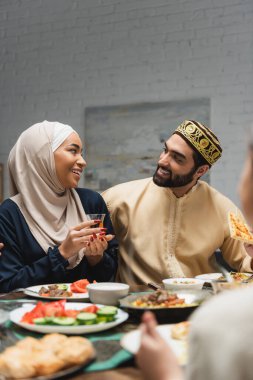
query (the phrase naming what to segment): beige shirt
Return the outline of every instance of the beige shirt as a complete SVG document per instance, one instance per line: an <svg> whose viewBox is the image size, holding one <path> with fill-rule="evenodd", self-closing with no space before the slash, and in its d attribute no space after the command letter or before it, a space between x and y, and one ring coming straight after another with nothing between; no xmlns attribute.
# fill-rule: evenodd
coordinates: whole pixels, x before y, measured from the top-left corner
<svg viewBox="0 0 253 380"><path fill-rule="evenodd" d="M210 264L210 259L216 249L220 248L226 261L234 268L241 271L251 271L250 264L251 260L244 248L242 243L230 238L227 216L228 211L237 211L236 206L227 198L204 182L200 181L183 197L177 198L169 188L159 187L153 183L152 177L118 185L109 189L102 194L108 206L116 235L120 245L119 264L117 280L131 284L140 284L152 281L160 283L163 278L183 276L190 277L215 271Z"/></svg>

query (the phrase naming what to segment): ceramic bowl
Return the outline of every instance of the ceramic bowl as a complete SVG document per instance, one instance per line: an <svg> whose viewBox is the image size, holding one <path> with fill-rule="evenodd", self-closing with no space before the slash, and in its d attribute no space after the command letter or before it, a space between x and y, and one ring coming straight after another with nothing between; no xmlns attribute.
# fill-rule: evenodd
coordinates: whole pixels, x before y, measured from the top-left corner
<svg viewBox="0 0 253 380"><path fill-rule="evenodd" d="M129 285L123 283L109 282L102 282L100 283L94 283L87 285L87 288L90 300L94 303L106 305L118 305L119 300L124 297L128 295L129 289Z"/></svg>
<svg viewBox="0 0 253 380"><path fill-rule="evenodd" d="M219 273L207 273L195 276L196 279L200 279L202 280L206 283L210 283L211 285L212 281L216 281L220 279L221 277L222 279L222 273L218 272Z"/></svg>
<svg viewBox="0 0 253 380"><path fill-rule="evenodd" d="M201 290L203 286L204 282L204 281L199 279L193 278L168 278L170 279L165 279L162 281L164 285L165 289L170 290L188 290L186 289L193 290Z"/></svg>

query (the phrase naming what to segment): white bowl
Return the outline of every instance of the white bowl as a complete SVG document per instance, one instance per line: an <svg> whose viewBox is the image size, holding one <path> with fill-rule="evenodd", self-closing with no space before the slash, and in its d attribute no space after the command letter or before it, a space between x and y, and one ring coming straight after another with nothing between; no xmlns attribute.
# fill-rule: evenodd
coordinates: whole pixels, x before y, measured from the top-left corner
<svg viewBox="0 0 253 380"><path fill-rule="evenodd" d="M119 300L120 299L128 295L129 289L129 285L123 283L109 282L102 282L100 283L94 283L87 285L88 294L91 301L91 302L106 305L117 305Z"/></svg>
<svg viewBox="0 0 253 380"><path fill-rule="evenodd" d="M216 281L220 278L222 277L222 273L206 273L204 274L203 274L195 276L196 279L204 280L204 282L208 282L211 283L212 281Z"/></svg>
<svg viewBox="0 0 253 380"><path fill-rule="evenodd" d="M165 289L170 290L181 290L185 289L196 290L201 290L203 286L204 282L203 280L194 278L168 278L170 279L165 279L162 281L164 285Z"/></svg>

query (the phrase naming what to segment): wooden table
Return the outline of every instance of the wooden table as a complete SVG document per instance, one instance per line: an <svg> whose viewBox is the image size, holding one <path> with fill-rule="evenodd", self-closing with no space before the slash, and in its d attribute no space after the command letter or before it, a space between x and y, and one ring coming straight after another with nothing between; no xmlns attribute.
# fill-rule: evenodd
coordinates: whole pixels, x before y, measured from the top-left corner
<svg viewBox="0 0 253 380"><path fill-rule="evenodd" d="M75 380L144 380L140 371L136 366L133 358L131 360L112 370L95 372L85 374L85 373L78 374L74 375L68 377L68 379ZM23 292L14 293L8 294L4 296L0 298L0 300L13 300L21 298L23 299L27 298L32 299L25 296ZM122 328L122 331L130 331L138 327L138 323L133 323L133 321L126 321L121 325L116 328ZM147 287L143 286L137 286L131 289L134 291L143 291L147 290Z"/></svg>

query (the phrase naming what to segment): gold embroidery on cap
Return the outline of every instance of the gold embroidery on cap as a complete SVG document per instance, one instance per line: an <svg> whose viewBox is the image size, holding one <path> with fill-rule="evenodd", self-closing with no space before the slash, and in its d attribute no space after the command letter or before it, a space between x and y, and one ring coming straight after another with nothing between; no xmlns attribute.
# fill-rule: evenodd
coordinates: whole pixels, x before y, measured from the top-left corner
<svg viewBox="0 0 253 380"><path fill-rule="evenodd" d="M199 128L198 126L194 124L190 121L185 121L175 130L184 136L199 152L206 160L210 165L214 164L221 156L222 149L216 146L217 144L219 147L219 141L213 136L209 136L208 133L203 130L204 129L209 130L205 126L201 125L203 129Z"/></svg>

